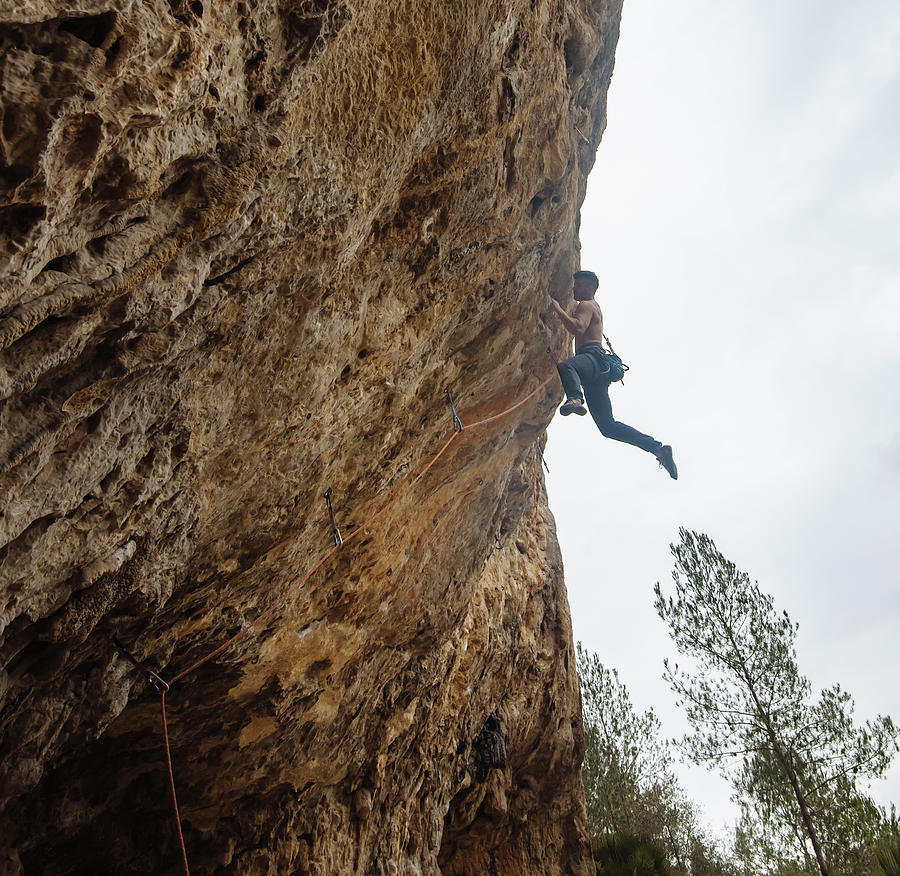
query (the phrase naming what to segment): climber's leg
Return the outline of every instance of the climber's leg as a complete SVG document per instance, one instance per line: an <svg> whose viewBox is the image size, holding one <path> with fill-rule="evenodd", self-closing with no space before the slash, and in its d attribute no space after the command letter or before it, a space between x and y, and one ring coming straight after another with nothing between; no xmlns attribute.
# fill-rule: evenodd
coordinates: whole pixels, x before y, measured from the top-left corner
<svg viewBox="0 0 900 876"><path fill-rule="evenodd" d="M564 416L574 412L583 416L586 412L583 406L584 396L582 387L597 379L600 372L600 365L595 357L587 353L580 353L558 364L558 370L566 395L566 401L559 411Z"/></svg>
<svg viewBox="0 0 900 876"><path fill-rule="evenodd" d="M661 442L623 423L616 421L613 417L610 398L608 392L609 384L602 380L588 384L585 389L588 408L595 423L602 434L611 439L627 443L654 454L663 446Z"/></svg>

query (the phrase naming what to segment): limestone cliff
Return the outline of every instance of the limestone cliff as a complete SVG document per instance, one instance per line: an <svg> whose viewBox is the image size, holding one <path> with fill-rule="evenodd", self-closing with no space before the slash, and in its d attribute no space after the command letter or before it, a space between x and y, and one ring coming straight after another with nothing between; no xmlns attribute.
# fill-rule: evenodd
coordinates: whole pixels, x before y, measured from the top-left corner
<svg viewBox="0 0 900 876"><path fill-rule="evenodd" d="M546 306L548 287L563 293L577 261L578 210L603 127L621 0L29 0L0 0L0 654L0 870L11 873L173 873L182 868L163 743L159 696L112 642L113 635L168 681L276 604L264 622L172 686L166 701L187 856L193 873L550 874L591 873L579 777L582 731L566 595L536 452L560 394L555 379L506 416L460 434L420 480L413 482L453 431L446 387L467 425L509 407L554 374L544 348L564 338ZM324 495L328 488L344 535L382 512L305 579L333 542Z"/></svg>

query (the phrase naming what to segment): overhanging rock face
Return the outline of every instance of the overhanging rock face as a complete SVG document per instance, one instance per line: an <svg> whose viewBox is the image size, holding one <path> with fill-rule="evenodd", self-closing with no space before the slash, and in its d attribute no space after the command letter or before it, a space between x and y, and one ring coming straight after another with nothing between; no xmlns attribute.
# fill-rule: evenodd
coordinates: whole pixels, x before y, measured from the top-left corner
<svg viewBox="0 0 900 876"><path fill-rule="evenodd" d="M0 140L0 618L3 672L0 676L0 870L11 873L171 873L183 868L162 739L160 698L111 641L115 633L136 657L170 681L274 605L270 615L232 645L173 684L166 704L185 843L192 873L562 874L591 872L579 776L582 730L565 588L535 450L560 394L555 378L507 415L462 432L414 483L453 431L447 388L465 425L505 411L554 375L544 349L564 339L547 306L547 288L562 292L577 261L577 214L604 122L621 0L347 0L34 2L0 2L2 129ZM333 544L325 490L329 489L340 532L354 535L304 579Z"/></svg>

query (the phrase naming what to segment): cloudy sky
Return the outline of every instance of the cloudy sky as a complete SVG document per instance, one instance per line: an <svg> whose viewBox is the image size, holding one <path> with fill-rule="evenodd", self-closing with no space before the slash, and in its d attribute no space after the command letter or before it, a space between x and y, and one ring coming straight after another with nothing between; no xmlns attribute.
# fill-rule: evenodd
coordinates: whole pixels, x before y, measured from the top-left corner
<svg viewBox="0 0 900 876"><path fill-rule="evenodd" d="M663 657L675 652L652 606L652 585L669 583L672 565L668 547L680 525L706 532L799 623L799 667L818 688L838 682L856 698L858 719L888 713L900 722L900 200L900 5L894 0L690 0L627 0L609 101L609 120L582 212L582 266L597 271L608 336L632 370L611 392L616 418L673 445L681 479L673 483L648 454L601 437L588 418L555 419L548 433L548 489L562 544L575 636L621 674L638 708L654 707L668 736L686 729L661 675ZM730 811L725 782L692 767L684 782L715 825ZM900 757L886 780L871 788L876 800L900 804Z"/></svg>

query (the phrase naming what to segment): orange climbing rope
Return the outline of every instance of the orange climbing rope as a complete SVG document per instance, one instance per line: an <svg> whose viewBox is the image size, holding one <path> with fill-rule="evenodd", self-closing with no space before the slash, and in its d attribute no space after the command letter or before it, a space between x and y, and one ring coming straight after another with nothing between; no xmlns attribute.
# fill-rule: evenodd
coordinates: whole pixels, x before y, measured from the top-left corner
<svg viewBox="0 0 900 876"><path fill-rule="evenodd" d="M275 602L242 628L224 643L176 675L161 692L161 705L164 741L172 802L184 869L186 876L190 874L186 845L184 839L177 796L166 712L166 695L174 684L220 654L246 635L286 603L290 598L342 545L335 544ZM468 425L463 425L454 412L455 422L460 424L416 477L401 489L379 510L373 514L342 540L345 545L382 516L417 484L444 453L456 437L467 431L497 420L522 406L532 398L552 380L552 376L546 379L519 401L507 409Z"/></svg>

